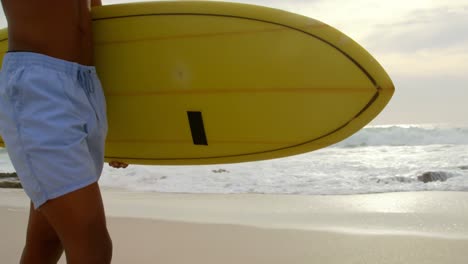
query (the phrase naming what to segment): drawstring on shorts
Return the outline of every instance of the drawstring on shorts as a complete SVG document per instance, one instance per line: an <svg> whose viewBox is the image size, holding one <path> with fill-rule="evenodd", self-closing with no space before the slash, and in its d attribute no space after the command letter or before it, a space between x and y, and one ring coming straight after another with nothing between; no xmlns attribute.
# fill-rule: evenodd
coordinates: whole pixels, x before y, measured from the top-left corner
<svg viewBox="0 0 468 264"><path fill-rule="evenodd" d="M86 90L87 94L95 93L94 92L94 85L91 77L92 71L88 69L79 69L77 72L77 77L78 81L85 90Z"/></svg>

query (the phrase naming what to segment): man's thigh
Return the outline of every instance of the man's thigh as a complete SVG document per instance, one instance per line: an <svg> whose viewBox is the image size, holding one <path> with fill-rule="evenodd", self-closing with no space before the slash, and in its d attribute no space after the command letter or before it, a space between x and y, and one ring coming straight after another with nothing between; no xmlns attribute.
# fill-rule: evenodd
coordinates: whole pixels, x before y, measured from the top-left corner
<svg viewBox="0 0 468 264"><path fill-rule="evenodd" d="M39 209L56 232L62 243L68 258L70 254L83 254L95 250L102 250L102 247L107 247L110 240L107 229L103 204L101 194L97 182L78 190L48 201L43 205Z"/></svg>
<svg viewBox="0 0 468 264"><path fill-rule="evenodd" d="M31 201L27 232L27 242L31 242L36 243L34 242L55 241L59 240L57 234L54 229L50 224L45 216L38 210L35 209Z"/></svg>
<svg viewBox="0 0 468 264"><path fill-rule="evenodd" d="M57 234L44 215L39 211L34 209L32 202L31 202L29 218L25 248L24 248L20 263L57 263L63 252L63 248L60 240Z"/></svg>

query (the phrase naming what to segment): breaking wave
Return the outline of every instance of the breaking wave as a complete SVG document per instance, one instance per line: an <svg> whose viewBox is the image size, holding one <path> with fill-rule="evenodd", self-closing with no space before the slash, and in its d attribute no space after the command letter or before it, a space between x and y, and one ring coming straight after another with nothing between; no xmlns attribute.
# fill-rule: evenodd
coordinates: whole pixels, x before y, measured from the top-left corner
<svg viewBox="0 0 468 264"><path fill-rule="evenodd" d="M408 126L396 125L394 126L372 126L364 128L349 138L333 146L336 147L351 147L374 146L411 146L434 145L468 145L468 127L454 127L432 126Z"/></svg>

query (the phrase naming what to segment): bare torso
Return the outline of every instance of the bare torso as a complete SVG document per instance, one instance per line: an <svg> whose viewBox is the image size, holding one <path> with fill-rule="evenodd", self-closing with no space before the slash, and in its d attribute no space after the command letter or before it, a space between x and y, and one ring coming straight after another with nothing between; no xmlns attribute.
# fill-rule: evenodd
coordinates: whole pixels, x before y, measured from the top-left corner
<svg viewBox="0 0 468 264"><path fill-rule="evenodd" d="M85 65L92 65L92 37L90 7L90 0L2 0L3 7L8 23L9 45L9 51L26 51L35 52L69 61L76 62Z"/></svg>

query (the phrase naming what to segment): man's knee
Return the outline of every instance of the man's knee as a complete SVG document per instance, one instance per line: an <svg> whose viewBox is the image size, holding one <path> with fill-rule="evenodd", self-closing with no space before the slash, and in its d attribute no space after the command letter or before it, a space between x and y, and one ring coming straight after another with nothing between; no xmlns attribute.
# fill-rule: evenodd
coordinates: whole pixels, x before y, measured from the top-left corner
<svg viewBox="0 0 468 264"><path fill-rule="evenodd" d="M80 232L77 228L78 233L74 240L72 240L70 247L70 251L74 251L81 255L88 254L93 260L90 259L87 263L110 263L111 260L113 247L111 239L106 226L100 225L95 226L91 225L91 227L84 227Z"/></svg>
<svg viewBox="0 0 468 264"><path fill-rule="evenodd" d="M112 245L112 241L106 229L97 231L92 229L81 230L81 233L68 238L68 240L63 243L64 245L68 263L93 263L106 264L111 263L112 253L113 248Z"/></svg>
<svg viewBox="0 0 468 264"><path fill-rule="evenodd" d="M46 236L42 237L38 236L33 236L28 234L21 258L20 263L24 264L29 263L56 263L59 259L63 252L63 248L61 242L57 236Z"/></svg>
<svg viewBox="0 0 468 264"><path fill-rule="evenodd" d="M113 252L113 246L112 241L109 235L108 234L106 241L103 246L104 247L103 252L104 250L104 259L105 263L111 263L112 256Z"/></svg>
<svg viewBox="0 0 468 264"><path fill-rule="evenodd" d="M104 263L110 263L111 257L112 257L113 245L110 236L106 227L105 227L99 231L96 236L91 237L90 239L95 239L96 243L95 244L95 248L98 249L98 248L101 250L95 250L99 253L100 252L102 253L102 257L106 262Z"/></svg>

